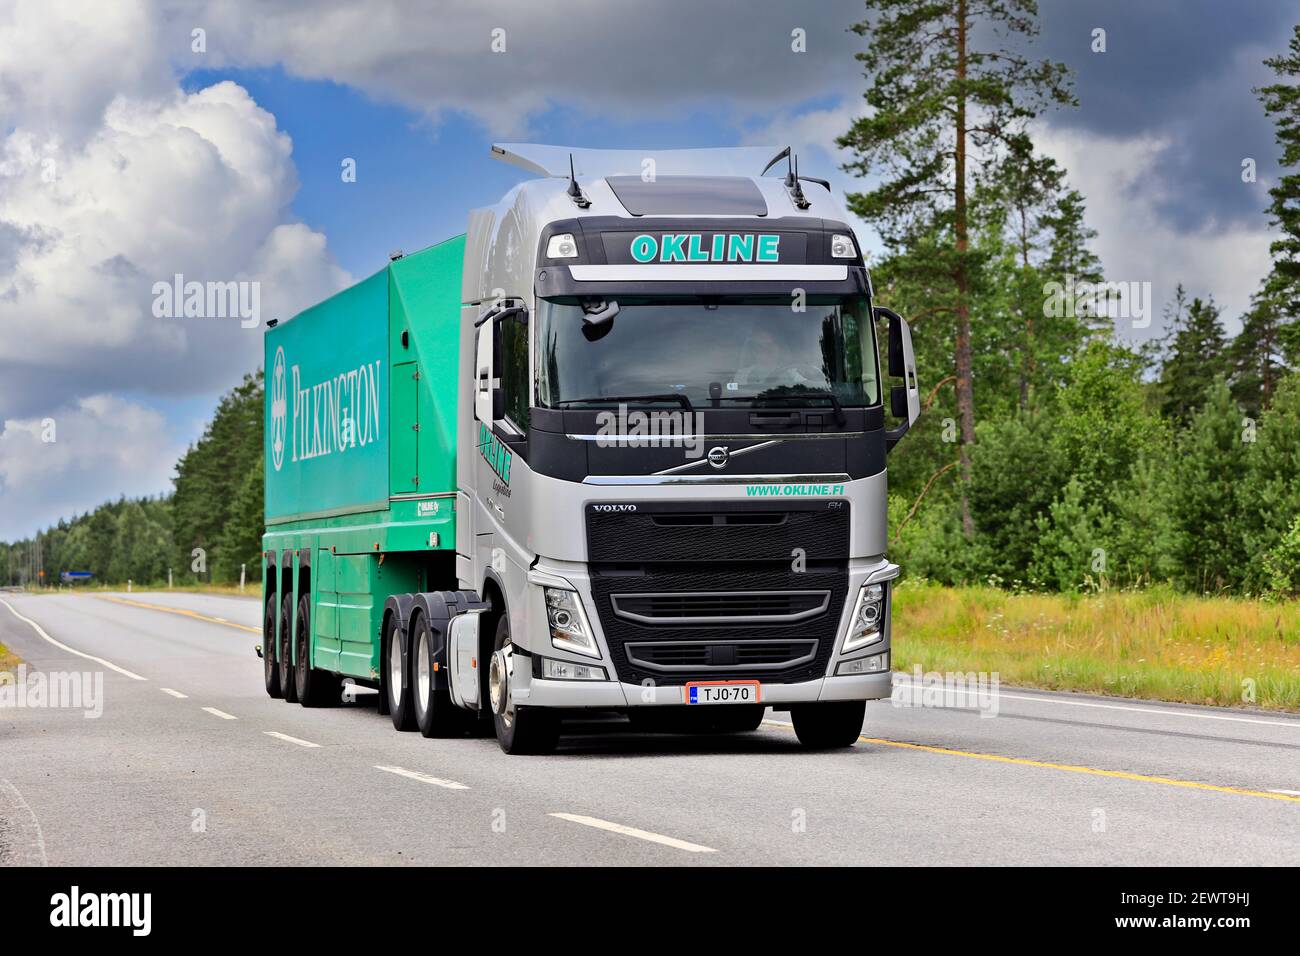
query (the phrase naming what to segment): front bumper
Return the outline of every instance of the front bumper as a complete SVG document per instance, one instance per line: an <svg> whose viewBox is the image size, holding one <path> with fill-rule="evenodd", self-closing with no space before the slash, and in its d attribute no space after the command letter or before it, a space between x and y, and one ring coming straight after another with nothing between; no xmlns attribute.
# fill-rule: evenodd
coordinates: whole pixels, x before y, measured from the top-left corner
<svg viewBox="0 0 1300 956"><path fill-rule="evenodd" d="M683 688L679 686L646 686L609 681L562 681L533 678L526 685L512 688L517 703L522 705L570 709L618 709L684 704ZM823 701L884 699L891 695L892 675L889 671L870 675L834 676L798 683L762 685L762 704L776 706Z"/></svg>

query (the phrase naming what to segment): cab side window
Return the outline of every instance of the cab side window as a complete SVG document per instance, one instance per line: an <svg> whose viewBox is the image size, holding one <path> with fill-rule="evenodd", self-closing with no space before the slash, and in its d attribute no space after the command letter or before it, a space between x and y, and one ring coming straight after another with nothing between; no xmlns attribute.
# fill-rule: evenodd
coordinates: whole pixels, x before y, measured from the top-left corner
<svg viewBox="0 0 1300 956"><path fill-rule="evenodd" d="M497 324L500 337L499 362L499 372L505 406L505 416L519 432L526 434L529 426L529 358L528 323L513 319L508 319Z"/></svg>

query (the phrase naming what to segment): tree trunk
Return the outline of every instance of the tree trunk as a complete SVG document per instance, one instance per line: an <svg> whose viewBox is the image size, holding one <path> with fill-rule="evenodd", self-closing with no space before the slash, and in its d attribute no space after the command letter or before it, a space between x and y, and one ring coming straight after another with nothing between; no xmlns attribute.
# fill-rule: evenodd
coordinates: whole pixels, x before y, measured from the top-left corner
<svg viewBox="0 0 1300 956"><path fill-rule="evenodd" d="M956 393L959 422L959 459L962 482L961 503L963 534L969 539L973 538L974 528L969 501L969 486L972 476L970 448L974 441L974 412L972 370L972 352L969 298L966 174L966 97L964 89L958 89L955 147L955 182L954 225L957 255L956 272L956 334L955 355ZM960 85L967 76L967 0L957 0L957 78Z"/></svg>

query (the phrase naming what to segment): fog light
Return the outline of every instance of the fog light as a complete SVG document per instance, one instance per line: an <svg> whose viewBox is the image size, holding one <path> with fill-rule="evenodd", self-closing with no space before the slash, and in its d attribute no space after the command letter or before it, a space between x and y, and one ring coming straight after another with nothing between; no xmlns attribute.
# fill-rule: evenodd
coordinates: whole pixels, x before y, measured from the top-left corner
<svg viewBox="0 0 1300 956"><path fill-rule="evenodd" d="M592 665L580 664L547 658L542 658L542 677L547 679L564 680L606 680L606 671L601 667Z"/></svg>
<svg viewBox="0 0 1300 956"><path fill-rule="evenodd" d="M889 670L889 652L840 663L835 671L838 676L844 676L886 672Z"/></svg>
<svg viewBox="0 0 1300 956"><path fill-rule="evenodd" d="M576 258L578 254L576 243L573 235L568 233L551 236L547 246L547 258Z"/></svg>

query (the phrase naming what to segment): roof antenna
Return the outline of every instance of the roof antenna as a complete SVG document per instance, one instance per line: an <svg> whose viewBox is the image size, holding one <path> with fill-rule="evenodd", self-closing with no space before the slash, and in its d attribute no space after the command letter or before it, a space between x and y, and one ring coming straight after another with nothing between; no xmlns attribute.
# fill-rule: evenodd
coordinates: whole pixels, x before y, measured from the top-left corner
<svg viewBox="0 0 1300 956"><path fill-rule="evenodd" d="M570 152L570 171L569 184L566 192L579 208L587 209L590 205L590 200L585 197L577 183L574 171L574 165L573 154Z"/></svg>
<svg viewBox="0 0 1300 956"><path fill-rule="evenodd" d="M791 152L791 147L788 146L773 157L763 169L760 175L764 175L783 158L787 158Z"/></svg>
<svg viewBox="0 0 1300 956"><path fill-rule="evenodd" d="M791 153L791 164L788 168L785 184L796 207L802 210L809 208L811 204L807 199L801 187L797 164L797 155Z"/></svg>

